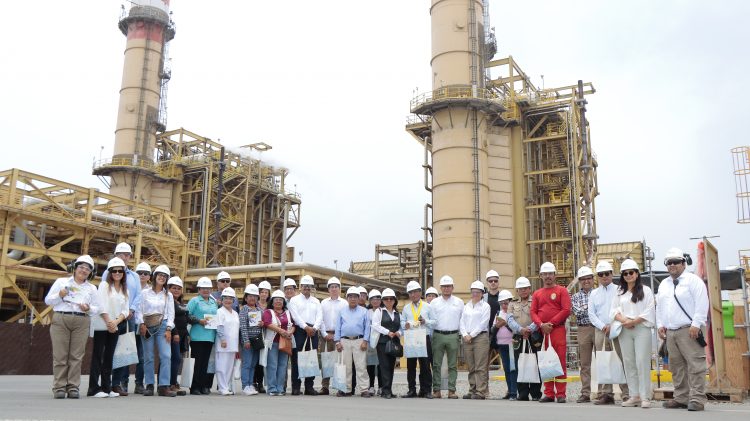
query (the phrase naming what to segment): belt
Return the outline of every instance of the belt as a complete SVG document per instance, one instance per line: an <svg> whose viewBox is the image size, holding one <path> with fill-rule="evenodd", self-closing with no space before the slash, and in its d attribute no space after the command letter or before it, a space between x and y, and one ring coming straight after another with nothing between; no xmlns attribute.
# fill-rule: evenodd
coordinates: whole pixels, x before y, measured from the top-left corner
<svg viewBox="0 0 750 421"><path fill-rule="evenodd" d="M85 313L79 312L75 312L61 311L56 313L68 315L80 316L84 317L89 316Z"/></svg>
<svg viewBox="0 0 750 421"><path fill-rule="evenodd" d="M326 333L335 333L335 331L333 330L327 330Z"/></svg>
<svg viewBox="0 0 750 421"><path fill-rule="evenodd" d="M676 331L682 329L691 327L692 326L688 324L688 325L681 326L673 329L669 329L669 328L666 330L672 331Z"/></svg>
<svg viewBox="0 0 750 421"><path fill-rule="evenodd" d="M447 331L443 331L435 329L435 330L432 331L435 333L437 333L445 335L457 334L458 332L458 330Z"/></svg>
<svg viewBox="0 0 750 421"><path fill-rule="evenodd" d="M579 324L576 326L581 327L589 327L594 326L590 323L586 324Z"/></svg>
<svg viewBox="0 0 750 421"><path fill-rule="evenodd" d="M354 340L363 338L363 335L359 335L357 336L343 336L340 338L345 339Z"/></svg>

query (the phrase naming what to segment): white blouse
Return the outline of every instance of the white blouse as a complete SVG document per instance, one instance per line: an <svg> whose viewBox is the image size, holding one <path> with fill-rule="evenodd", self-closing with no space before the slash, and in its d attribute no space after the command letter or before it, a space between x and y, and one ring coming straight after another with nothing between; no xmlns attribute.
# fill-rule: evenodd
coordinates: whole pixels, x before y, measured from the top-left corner
<svg viewBox="0 0 750 421"><path fill-rule="evenodd" d="M116 320L121 314L126 318L129 314L129 301L122 291L116 291L113 287L110 291L109 284L105 281L101 281L98 288L98 299L100 304L100 315L96 316L92 318L92 323L94 331L107 331L107 326L101 314L107 314L111 320Z"/></svg>
<svg viewBox="0 0 750 421"><path fill-rule="evenodd" d="M171 330L174 326L174 307L172 294L166 290L157 293L150 287L142 290L139 298L140 300L135 316L136 323L140 324L144 323L144 316L155 314L163 314L164 318L167 322L167 328Z"/></svg>
<svg viewBox="0 0 750 421"><path fill-rule="evenodd" d="M649 328L653 327L655 323L655 302L653 293L650 287L643 285L644 298L636 303L631 302L632 293L628 291L623 294L618 293L612 300L610 315L613 319L617 314L621 314L629 319L635 319L639 317L644 319L643 325Z"/></svg>

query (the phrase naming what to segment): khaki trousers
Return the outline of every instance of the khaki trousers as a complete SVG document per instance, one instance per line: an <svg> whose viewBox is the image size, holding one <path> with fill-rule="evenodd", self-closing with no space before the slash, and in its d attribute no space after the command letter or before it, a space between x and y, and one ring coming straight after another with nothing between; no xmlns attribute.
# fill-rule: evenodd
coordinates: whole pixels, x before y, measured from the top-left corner
<svg viewBox="0 0 750 421"><path fill-rule="evenodd" d="M482 332L474 338L469 344L464 343L465 358L469 369L468 378L470 387L469 392L472 394L476 394L486 398L489 397L488 378L489 337L487 332Z"/></svg>
<svg viewBox="0 0 750 421"><path fill-rule="evenodd" d="M689 336L689 327L684 327L673 331L667 330L667 345L669 356L669 365L673 376L674 392L674 400L683 404L694 402L703 404L707 403L705 377L707 368L706 361L705 349L698 344L696 340Z"/></svg>
<svg viewBox="0 0 750 421"><path fill-rule="evenodd" d="M580 396L590 396L591 390L591 374L592 352L595 342L595 327L591 325L587 326L578 326L577 334L578 346L578 352L580 364L581 390Z"/></svg>
<svg viewBox="0 0 750 421"><path fill-rule="evenodd" d="M318 348L319 356L321 352L328 352L335 351L335 343L333 339L329 341L325 339L325 334L321 333L319 336L319 344ZM330 385L330 378L322 378L321 383L323 388L328 389Z"/></svg>
<svg viewBox="0 0 750 421"><path fill-rule="evenodd" d="M352 388L352 362L354 362L356 373L356 380L360 393L363 392L368 391L369 381L367 372L366 357L366 350L361 350L361 344L363 343L363 339L350 339L342 338L341 343L343 347L344 359L344 363L346 366L347 386L347 390L354 394L355 392Z"/></svg>
<svg viewBox="0 0 750 421"><path fill-rule="evenodd" d="M53 391L63 391L78 390L80 385L81 366L89 333L90 317L76 315L62 314L55 312L52 317L50 332L53 355Z"/></svg>
<svg viewBox="0 0 750 421"><path fill-rule="evenodd" d="M612 384L598 384L598 394L597 398L602 398L605 394L613 398L614 396ZM622 354L619 342L617 338L611 342L608 338L606 341L605 350L610 351L612 350L612 343L614 343L615 352L622 362ZM596 329L595 336L595 350L600 352L605 341L605 336L601 330ZM627 384L620 384L619 386L621 390L622 396L621 395L623 402L629 398L629 390Z"/></svg>

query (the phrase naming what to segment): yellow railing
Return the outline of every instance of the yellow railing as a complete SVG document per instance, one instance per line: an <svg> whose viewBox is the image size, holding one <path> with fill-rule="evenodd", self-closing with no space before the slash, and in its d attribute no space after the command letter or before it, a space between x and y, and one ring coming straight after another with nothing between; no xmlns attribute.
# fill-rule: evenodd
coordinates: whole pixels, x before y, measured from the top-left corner
<svg viewBox="0 0 750 421"><path fill-rule="evenodd" d="M94 163L93 167L94 169L104 167L135 167L153 170L156 166L153 161L140 158L122 157L114 158L101 160Z"/></svg>
<svg viewBox="0 0 750 421"><path fill-rule="evenodd" d="M496 93L485 88L480 88L467 85L454 85L452 86L442 87L432 91L420 94L413 98L410 103L411 109L415 108L426 103L448 99L459 99L472 98L492 100L502 101Z"/></svg>

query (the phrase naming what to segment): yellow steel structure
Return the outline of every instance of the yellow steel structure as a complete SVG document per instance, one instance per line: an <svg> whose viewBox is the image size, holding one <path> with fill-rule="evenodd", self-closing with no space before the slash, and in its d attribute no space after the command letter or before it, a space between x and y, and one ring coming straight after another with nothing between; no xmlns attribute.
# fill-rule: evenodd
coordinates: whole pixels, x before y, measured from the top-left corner
<svg viewBox="0 0 750 421"><path fill-rule="evenodd" d="M424 242L420 241L415 243L390 245L384 245L376 244L375 249L375 260L369 261L351 262L349 272L360 275L386 281L404 287L409 281L416 281L424 286L432 280L427 278L427 268L431 265L430 257L426 254L427 248ZM386 259L381 259L383 255L390 257Z"/></svg>

